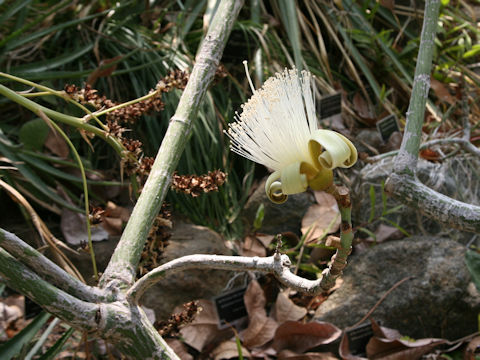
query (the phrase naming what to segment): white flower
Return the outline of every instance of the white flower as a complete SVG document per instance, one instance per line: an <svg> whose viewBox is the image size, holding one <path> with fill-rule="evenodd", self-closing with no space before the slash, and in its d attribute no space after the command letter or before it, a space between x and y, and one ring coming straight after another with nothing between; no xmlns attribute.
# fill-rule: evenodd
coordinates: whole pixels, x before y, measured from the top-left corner
<svg viewBox="0 0 480 360"><path fill-rule="evenodd" d="M302 71L299 78L297 69L287 70L268 79L260 90L255 90L249 76L246 62L244 62L249 82L254 95L242 107L242 113L235 116L235 122L231 124L227 134L231 140L231 150L249 159L274 170L267 181L266 188L267 194L272 201L279 203L286 201L287 195L305 191L308 186L318 190L327 188L333 181L333 169L337 167L350 167L357 161L357 152L352 143L342 135L334 131L319 129L315 111L312 80L310 72Z"/></svg>

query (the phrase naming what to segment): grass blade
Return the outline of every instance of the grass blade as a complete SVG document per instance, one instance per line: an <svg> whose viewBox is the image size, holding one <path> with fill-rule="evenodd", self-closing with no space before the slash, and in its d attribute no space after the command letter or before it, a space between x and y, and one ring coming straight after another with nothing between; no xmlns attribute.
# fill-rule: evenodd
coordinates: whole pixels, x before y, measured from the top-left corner
<svg viewBox="0 0 480 360"><path fill-rule="evenodd" d="M15 336L0 346L0 359L5 360L9 360L18 354L19 354L23 347L29 344L34 337L47 321L51 316L51 315L45 312L41 312L29 325L22 330Z"/></svg>
<svg viewBox="0 0 480 360"><path fill-rule="evenodd" d="M38 351L45 342L50 334L53 330L55 327L60 321L58 318L55 318L49 325L46 330L42 333L41 337L37 340L35 344L30 350L27 355L26 355L24 360L31 360L32 358Z"/></svg>
<svg viewBox="0 0 480 360"><path fill-rule="evenodd" d="M295 65L300 72L303 68L303 59L300 46L301 43L300 38L300 34L297 14L296 11L296 1L292 0L281 0L278 2L280 14L286 30L288 37L294 53Z"/></svg>
<svg viewBox="0 0 480 360"><path fill-rule="evenodd" d="M9 6L6 6L6 10L0 17L0 24L1 24L17 13L17 12L21 10L31 2L33 0L25 0L21 1L15 1L11 2L14 4L9 4Z"/></svg>
<svg viewBox="0 0 480 360"><path fill-rule="evenodd" d="M74 329L70 327L55 344L44 353L38 360L54 360L58 354L62 349L66 342L71 336L74 332Z"/></svg>
<svg viewBox="0 0 480 360"><path fill-rule="evenodd" d="M376 201L375 190L373 185L371 185L369 190L370 200L370 206L371 206L369 219L368 221L369 223L372 222L375 216L375 207Z"/></svg>

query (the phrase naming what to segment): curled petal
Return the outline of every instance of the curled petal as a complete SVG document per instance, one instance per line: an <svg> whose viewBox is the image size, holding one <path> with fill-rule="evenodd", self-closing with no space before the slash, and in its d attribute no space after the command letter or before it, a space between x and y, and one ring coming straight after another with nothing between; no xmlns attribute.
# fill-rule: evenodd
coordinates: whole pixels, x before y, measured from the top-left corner
<svg viewBox="0 0 480 360"><path fill-rule="evenodd" d="M308 146L310 154L317 168L333 169L337 167L349 168L357 161L357 151L353 144L346 138L342 135L334 131L328 130L317 130L312 133Z"/></svg>
<svg viewBox="0 0 480 360"><path fill-rule="evenodd" d="M281 204L287 200L288 196L284 194L282 188L282 184L279 180L281 176L281 171L274 171L268 178L265 185L265 189L267 196L272 203Z"/></svg>
<svg viewBox="0 0 480 360"><path fill-rule="evenodd" d="M346 160L344 161L343 166L339 166L344 168L348 168L352 166L357 162L358 156L357 150L353 143L343 135L339 133L335 133L342 138L345 143L346 143L350 150L350 157Z"/></svg>
<svg viewBox="0 0 480 360"><path fill-rule="evenodd" d="M316 179L318 171L315 167L305 162L298 161L287 166L282 169L271 174L267 180L265 187L267 195L272 202L279 204L285 202L287 199L287 195L295 194L303 192L307 189L310 179Z"/></svg>
<svg viewBox="0 0 480 360"><path fill-rule="evenodd" d="M308 185L307 180L307 176L301 172L302 162L296 162L287 166L281 170L281 181L282 185L283 193L288 195L295 194L303 192L307 189Z"/></svg>

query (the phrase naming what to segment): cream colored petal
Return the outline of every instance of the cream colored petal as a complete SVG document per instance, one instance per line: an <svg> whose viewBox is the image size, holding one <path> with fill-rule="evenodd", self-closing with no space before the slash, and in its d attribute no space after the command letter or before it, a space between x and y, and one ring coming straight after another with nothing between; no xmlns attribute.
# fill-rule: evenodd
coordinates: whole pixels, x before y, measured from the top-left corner
<svg viewBox="0 0 480 360"><path fill-rule="evenodd" d="M275 203L280 204L286 201L288 196L287 195L295 194L303 192L307 189L308 185L307 175L300 171L316 171L311 165L298 161L287 166L282 169L271 174L267 180L265 187L266 193L270 200ZM310 174L313 176L317 174Z"/></svg>
<svg viewBox="0 0 480 360"><path fill-rule="evenodd" d="M335 133L342 138L349 148L350 150L350 156L348 159L344 161L343 166L339 166L344 168L348 168L354 165L357 161L358 157L358 153L356 148L350 140L343 135L339 133Z"/></svg>
<svg viewBox="0 0 480 360"><path fill-rule="evenodd" d="M268 178L265 185L265 189L267 196L272 203L281 204L287 200L288 196L282 192L282 185L280 181L281 173L280 169L272 173Z"/></svg>
<svg viewBox="0 0 480 360"><path fill-rule="evenodd" d="M302 162L298 161L289 165L285 167L281 170L281 181L283 193L288 195L295 194L303 192L307 189L308 185L307 180L307 176L300 172Z"/></svg>
<svg viewBox="0 0 480 360"><path fill-rule="evenodd" d="M341 134L330 130L325 130L321 129L312 133L309 143L309 150L313 161L318 168L333 169L337 167L341 167L345 168L350 167L357 161L357 151L351 142Z"/></svg>

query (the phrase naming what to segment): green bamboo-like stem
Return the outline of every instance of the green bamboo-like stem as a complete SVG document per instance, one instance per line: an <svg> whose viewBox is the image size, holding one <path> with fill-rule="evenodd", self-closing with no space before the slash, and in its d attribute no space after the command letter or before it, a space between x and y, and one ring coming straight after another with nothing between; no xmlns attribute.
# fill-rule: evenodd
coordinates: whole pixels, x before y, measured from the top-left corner
<svg viewBox="0 0 480 360"><path fill-rule="evenodd" d="M56 96L50 92L46 91L41 91L43 92L26 93L22 93L22 96L28 98L40 97L47 96Z"/></svg>
<svg viewBox="0 0 480 360"><path fill-rule="evenodd" d="M169 189L172 174L177 165L191 131L193 121L197 115L199 106L212 80L222 55L228 37L232 29L235 20L243 4L241 0L223 0L219 6L201 46L193 69L186 87L179 102L176 113L171 119L163 141L157 155L150 174L112 257L100 281L100 286L114 288L124 288L133 283L142 249L154 220Z"/></svg>
<svg viewBox="0 0 480 360"><path fill-rule="evenodd" d="M97 325L95 319L99 306L96 304L82 301L60 290L41 278L35 273L13 257L4 249L0 247L0 274L4 282L10 287L27 296L50 313L60 318L75 327L89 331L96 329Z"/></svg>
<svg viewBox="0 0 480 360"><path fill-rule="evenodd" d="M85 301L98 302L101 300L108 300L107 294L103 291L97 288L88 286L67 273L54 263L42 254L13 234L6 231L0 228L0 247L5 249L6 251L24 264L27 265L45 280L77 298Z"/></svg>
<svg viewBox="0 0 480 360"><path fill-rule="evenodd" d="M400 150L395 159L394 172L388 179L385 186L386 192L406 204L416 209L426 216L433 218L452 227L465 231L480 233L480 207L457 201L428 188L415 177L426 103L430 84L430 76L432 65L432 57L440 4L440 0L426 0L425 13L412 93L408 110L406 115L407 121ZM469 141L469 126L468 121L464 124L465 134L461 139L454 140L466 150L476 155L480 153Z"/></svg>
<svg viewBox="0 0 480 360"><path fill-rule="evenodd" d="M427 0L425 4L425 12L419 50L415 72L414 81L408 110L406 114L406 125L400 150L396 158L394 171L397 173L407 173L413 175L416 170L418 155L421 139L422 128L428 94L430 86L430 77L432 65L432 61L436 31L439 14L440 0Z"/></svg>
<svg viewBox="0 0 480 360"><path fill-rule="evenodd" d="M27 98L47 95L51 95L59 97L64 100L78 107L83 111L96 120L96 121L104 130L108 130L108 127L99 120L97 115L93 113L86 107L80 103L74 100L63 91L54 90L50 88L22 78L6 73L0 72L0 76L22 83L26 85L34 87L44 91L35 93L20 93L23 97L27 97Z"/></svg>
<svg viewBox="0 0 480 360"><path fill-rule="evenodd" d="M41 111L53 120L61 122L79 129L81 129L94 134L105 140L120 155L124 149L122 144L117 141L114 137L108 136L104 130L84 122L82 119L61 113L38 104L26 98L1 84L0 85L0 94L6 97L24 107L30 110L39 116L39 112Z"/></svg>

